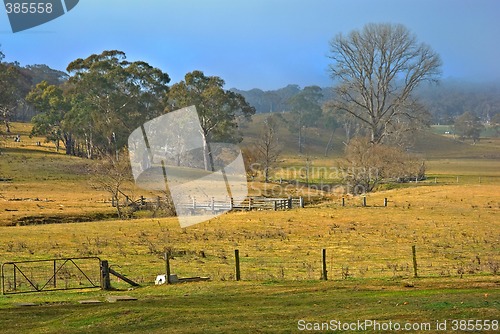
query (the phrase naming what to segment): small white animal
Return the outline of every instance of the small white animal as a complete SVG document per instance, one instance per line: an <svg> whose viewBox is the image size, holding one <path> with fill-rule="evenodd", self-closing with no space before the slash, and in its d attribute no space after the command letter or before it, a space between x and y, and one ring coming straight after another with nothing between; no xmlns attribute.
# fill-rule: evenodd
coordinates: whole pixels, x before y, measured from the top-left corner
<svg viewBox="0 0 500 334"><path fill-rule="evenodd" d="M161 285L166 283L166 275L159 275L156 277L155 284L156 285Z"/></svg>

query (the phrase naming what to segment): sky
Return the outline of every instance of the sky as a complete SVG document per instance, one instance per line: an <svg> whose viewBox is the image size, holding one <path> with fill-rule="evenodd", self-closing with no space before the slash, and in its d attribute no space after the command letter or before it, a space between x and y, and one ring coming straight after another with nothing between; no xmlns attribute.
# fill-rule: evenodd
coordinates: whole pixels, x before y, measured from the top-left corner
<svg viewBox="0 0 500 334"><path fill-rule="evenodd" d="M171 84L182 80L185 74L194 70L201 70L208 75L217 75L226 81L226 88L273 90L290 84L329 86L333 84L328 73L328 43L335 35L362 28L366 23L401 23L414 33L419 41L428 44L441 56L443 63L443 77L479 82L500 81L500 1L495 0L234 0L80 0L78 5L63 16L45 24L22 32L12 33L6 11L0 7L0 49L6 56L5 61L19 61L22 65L44 64L63 71L72 60L114 49L124 51L130 61L143 60L171 75Z"/></svg>

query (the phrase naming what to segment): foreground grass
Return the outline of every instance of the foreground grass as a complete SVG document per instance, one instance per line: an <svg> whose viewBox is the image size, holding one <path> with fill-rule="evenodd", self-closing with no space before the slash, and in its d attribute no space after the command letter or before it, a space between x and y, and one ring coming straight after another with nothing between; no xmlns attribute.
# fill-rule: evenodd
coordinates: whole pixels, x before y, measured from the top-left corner
<svg viewBox="0 0 500 334"><path fill-rule="evenodd" d="M470 319L500 319L500 293L498 280L463 280L421 279L413 281L414 287L405 287L402 283L389 280L361 280L314 282L212 282L141 288L134 291L118 292L57 293L0 298L0 321L3 333L200 333L286 333L297 332L298 321L302 319L309 322L328 322L332 320L351 322L368 319L382 322L417 323L429 323L435 327L435 320ZM91 299L105 300L105 296L125 294L137 297L137 301L114 304L106 303L95 305L79 305L76 301ZM14 304L27 301L42 304L34 307L19 307Z"/></svg>

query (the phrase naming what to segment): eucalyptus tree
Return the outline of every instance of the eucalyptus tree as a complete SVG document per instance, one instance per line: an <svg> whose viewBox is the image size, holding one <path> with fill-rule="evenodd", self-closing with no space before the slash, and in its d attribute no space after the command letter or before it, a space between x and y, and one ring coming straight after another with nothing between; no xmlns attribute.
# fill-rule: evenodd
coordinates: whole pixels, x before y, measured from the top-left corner
<svg viewBox="0 0 500 334"><path fill-rule="evenodd" d="M168 90L169 76L161 70L150 65L143 61L130 62L123 51L112 50L89 56L85 59L76 59L68 65L67 70L71 76L69 80L69 92L72 108L66 115L66 126L85 141L87 156L91 159L96 153L105 154L117 151L126 144L131 131L150 119L162 114L164 109L164 98Z"/></svg>
<svg viewBox="0 0 500 334"><path fill-rule="evenodd" d="M186 74L184 80L173 85L167 94L168 100L167 112L193 105L196 107L199 117L201 125L201 134L204 144L204 166L206 170L214 170L213 152L210 147L210 142L216 142L235 143L240 142L242 138L238 131L238 121L240 117L248 118L255 114L255 108L249 105L246 101L243 96L237 93L224 89L224 80L216 76L207 76L201 71L196 70Z"/></svg>
<svg viewBox="0 0 500 334"><path fill-rule="evenodd" d="M322 114L322 111L320 103L320 99L323 97L322 90L319 86L307 86L300 92L289 99L288 104L290 108L290 114L291 120L289 124L289 129L297 134L298 140L298 152L303 154L304 138L304 134L303 132L305 128L316 125Z"/></svg>

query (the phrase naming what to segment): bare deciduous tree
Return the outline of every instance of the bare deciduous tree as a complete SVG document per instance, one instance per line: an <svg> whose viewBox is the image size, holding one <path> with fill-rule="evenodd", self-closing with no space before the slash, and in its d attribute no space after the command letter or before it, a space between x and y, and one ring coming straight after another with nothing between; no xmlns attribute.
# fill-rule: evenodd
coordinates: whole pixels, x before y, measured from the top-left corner
<svg viewBox="0 0 500 334"><path fill-rule="evenodd" d="M278 122L271 116L266 118L264 122L264 126L262 130L260 138L255 145L257 156L257 160L259 163L264 174L266 184L269 180L269 173L271 169L276 162L280 154L280 147L277 134Z"/></svg>
<svg viewBox="0 0 500 334"><path fill-rule="evenodd" d="M425 176L425 164L419 157L410 154L397 147L380 144L375 144L370 142L369 138L357 137L352 140L346 148L346 161L340 166L343 173L343 178L351 193L359 194L372 191L383 180L390 180L400 182L406 182L412 180L422 180Z"/></svg>
<svg viewBox="0 0 500 334"><path fill-rule="evenodd" d="M120 198L128 198L129 196L124 193L124 185L132 180L131 168L125 151L121 159L117 160L113 154L104 155L101 160L96 162L92 167L90 171L91 175L91 186L96 189L103 190L110 194L116 206L118 218L124 218L124 213L121 206Z"/></svg>
<svg viewBox="0 0 500 334"><path fill-rule="evenodd" d="M331 78L340 82L336 89L335 107L348 113L359 120L370 132L372 143L378 143L395 132L410 130L425 121L427 113L423 107L412 94L417 86L424 81L435 81L440 72L441 61L439 55L424 43L418 43L416 38L404 25L380 24L368 24L361 31L355 30L351 32L346 36L339 34L330 41L330 57L334 62L330 65Z"/></svg>

